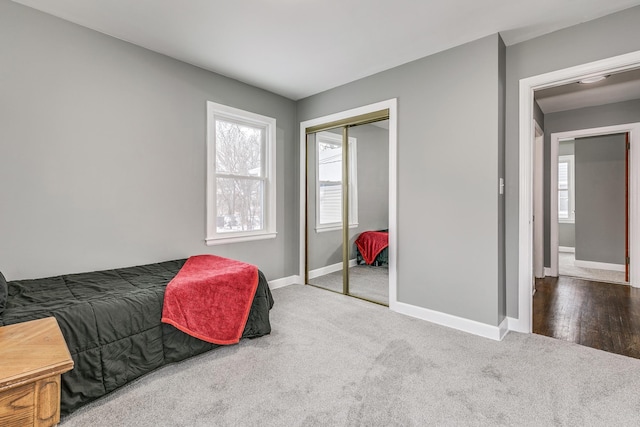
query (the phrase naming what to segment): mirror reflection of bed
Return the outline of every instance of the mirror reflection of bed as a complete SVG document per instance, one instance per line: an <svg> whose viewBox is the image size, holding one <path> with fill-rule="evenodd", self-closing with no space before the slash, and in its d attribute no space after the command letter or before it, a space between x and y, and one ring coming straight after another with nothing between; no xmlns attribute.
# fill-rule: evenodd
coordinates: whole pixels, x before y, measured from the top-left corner
<svg viewBox="0 0 640 427"><path fill-rule="evenodd" d="M386 305L389 300L388 258L389 166L388 119L380 122L348 127L348 180L349 198L347 213L349 221L348 244L348 291L345 293L345 279L343 270L344 212L342 208L343 164L343 127L307 134L307 283L319 287Z"/></svg>

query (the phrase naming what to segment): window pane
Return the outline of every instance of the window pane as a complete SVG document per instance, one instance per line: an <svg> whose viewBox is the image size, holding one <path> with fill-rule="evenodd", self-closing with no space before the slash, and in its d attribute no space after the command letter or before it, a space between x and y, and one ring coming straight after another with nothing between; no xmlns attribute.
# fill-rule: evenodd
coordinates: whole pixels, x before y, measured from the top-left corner
<svg viewBox="0 0 640 427"><path fill-rule="evenodd" d="M342 146L337 144L318 142L318 169L319 187L318 191L319 209L319 224L325 224L340 223L342 219L341 215L342 207Z"/></svg>
<svg viewBox="0 0 640 427"><path fill-rule="evenodd" d="M216 178L217 194L217 232L222 233L227 232L250 231L262 230L264 227L264 181L253 179L221 178Z"/></svg>
<svg viewBox="0 0 640 427"><path fill-rule="evenodd" d="M216 122L216 136L215 140L216 160L216 173L240 175L245 176L263 176L262 165L262 147L264 139L263 129L217 119Z"/></svg>
<svg viewBox="0 0 640 427"><path fill-rule="evenodd" d="M558 219L569 219L569 194L568 190L558 190Z"/></svg>
<svg viewBox="0 0 640 427"><path fill-rule="evenodd" d="M319 181L339 183L342 182L342 149L341 145L319 142L318 147L319 151L318 155L319 157L318 161L319 167Z"/></svg>
<svg viewBox="0 0 640 427"><path fill-rule="evenodd" d="M341 208L342 204L342 184L328 183L321 182L319 190L319 200L320 204L319 215L320 224L325 224L340 223L342 220Z"/></svg>
<svg viewBox="0 0 640 427"><path fill-rule="evenodd" d="M566 162L560 162L558 165L558 188L564 190L568 189L569 179L569 164Z"/></svg>
<svg viewBox="0 0 640 427"><path fill-rule="evenodd" d="M343 148L341 143L334 141L340 136L323 132L317 137L318 186L317 190L318 210L317 225L342 224L342 188ZM355 138L349 138L350 155L349 174L349 223L354 225L357 221L357 155Z"/></svg>

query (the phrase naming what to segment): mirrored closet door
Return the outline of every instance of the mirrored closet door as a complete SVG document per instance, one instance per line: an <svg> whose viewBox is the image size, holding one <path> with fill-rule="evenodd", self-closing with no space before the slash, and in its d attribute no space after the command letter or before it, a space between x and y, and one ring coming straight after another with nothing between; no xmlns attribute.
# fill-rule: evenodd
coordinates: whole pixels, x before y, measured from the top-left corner
<svg viewBox="0 0 640 427"><path fill-rule="evenodd" d="M347 123L330 124L307 129L306 148L306 276L308 284L388 306L389 296L388 262L389 184L389 157L388 110L362 117L355 118Z"/></svg>

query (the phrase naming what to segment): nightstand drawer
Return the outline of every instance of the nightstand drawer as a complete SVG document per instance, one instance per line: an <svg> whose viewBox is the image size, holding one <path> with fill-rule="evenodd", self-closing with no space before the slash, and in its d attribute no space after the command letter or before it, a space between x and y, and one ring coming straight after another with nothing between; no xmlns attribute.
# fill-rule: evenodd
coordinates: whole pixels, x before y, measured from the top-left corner
<svg viewBox="0 0 640 427"><path fill-rule="evenodd" d="M46 427L53 426L59 423L60 387L60 375L73 368L73 362L55 318L51 317L32 321L0 327L0 427L21 427L25 426Z"/></svg>
<svg viewBox="0 0 640 427"><path fill-rule="evenodd" d="M0 420L2 420L2 425L7 427L33 425L35 402L34 383L30 383L0 393Z"/></svg>

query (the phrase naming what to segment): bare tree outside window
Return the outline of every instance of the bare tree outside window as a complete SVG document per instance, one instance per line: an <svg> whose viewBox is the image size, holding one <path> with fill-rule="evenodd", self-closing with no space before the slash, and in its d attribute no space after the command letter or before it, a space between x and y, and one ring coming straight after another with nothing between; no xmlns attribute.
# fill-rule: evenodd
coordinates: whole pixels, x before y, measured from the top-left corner
<svg viewBox="0 0 640 427"><path fill-rule="evenodd" d="M206 237L205 241L208 246L276 238L276 137L277 133L276 120L270 117L213 102L207 100L207 134Z"/></svg>
<svg viewBox="0 0 640 427"><path fill-rule="evenodd" d="M215 144L217 215L217 233L230 232L264 230L264 195L265 179L264 162L265 140L264 129L230 121L217 119L215 125Z"/></svg>

